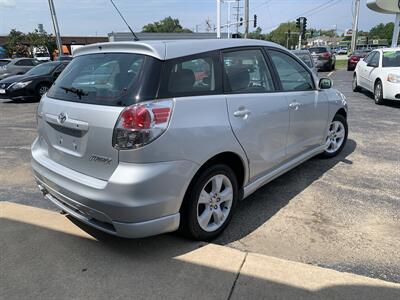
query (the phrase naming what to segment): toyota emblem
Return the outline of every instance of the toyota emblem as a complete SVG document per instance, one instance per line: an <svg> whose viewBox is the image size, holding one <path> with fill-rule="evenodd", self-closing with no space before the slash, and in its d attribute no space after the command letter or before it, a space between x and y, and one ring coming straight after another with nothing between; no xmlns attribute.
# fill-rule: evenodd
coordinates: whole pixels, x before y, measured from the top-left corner
<svg viewBox="0 0 400 300"><path fill-rule="evenodd" d="M59 123L63 124L66 120L67 118L66 114L63 112L58 115L58 119Z"/></svg>

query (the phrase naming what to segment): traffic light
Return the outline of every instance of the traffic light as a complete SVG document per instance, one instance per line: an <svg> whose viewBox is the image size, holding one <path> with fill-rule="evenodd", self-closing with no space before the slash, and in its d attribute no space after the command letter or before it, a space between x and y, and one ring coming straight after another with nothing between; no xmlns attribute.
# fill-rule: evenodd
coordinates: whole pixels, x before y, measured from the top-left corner
<svg viewBox="0 0 400 300"><path fill-rule="evenodd" d="M296 27L300 29L300 24L301 20L302 19L298 18L296 20Z"/></svg>
<svg viewBox="0 0 400 300"><path fill-rule="evenodd" d="M241 16L239 25L242 26L243 24L243 18Z"/></svg>
<svg viewBox="0 0 400 300"><path fill-rule="evenodd" d="M310 34L312 38L314 35L314 30L311 30Z"/></svg>
<svg viewBox="0 0 400 300"><path fill-rule="evenodd" d="M254 28L258 27L257 26L257 15L254 15Z"/></svg>
<svg viewBox="0 0 400 300"><path fill-rule="evenodd" d="M305 33L307 28L307 18L304 17L303 19L302 26L302 32Z"/></svg>

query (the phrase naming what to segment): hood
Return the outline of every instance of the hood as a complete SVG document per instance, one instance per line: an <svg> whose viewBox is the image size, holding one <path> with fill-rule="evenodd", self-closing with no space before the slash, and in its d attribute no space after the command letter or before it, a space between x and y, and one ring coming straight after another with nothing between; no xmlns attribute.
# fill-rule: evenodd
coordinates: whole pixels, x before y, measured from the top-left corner
<svg viewBox="0 0 400 300"><path fill-rule="evenodd" d="M29 77L30 76L22 75L14 75L12 76L6 77L5 79L0 80L0 83L13 83ZM1 75L0 78L1 79Z"/></svg>

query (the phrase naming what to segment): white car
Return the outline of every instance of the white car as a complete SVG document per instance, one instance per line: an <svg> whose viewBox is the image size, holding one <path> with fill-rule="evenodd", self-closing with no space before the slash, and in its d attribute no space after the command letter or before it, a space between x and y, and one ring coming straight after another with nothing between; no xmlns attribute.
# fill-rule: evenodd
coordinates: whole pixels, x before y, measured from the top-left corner
<svg viewBox="0 0 400 300"><path fill-rule="evenodd" d="M400 48L386 48L384 49L378 49L371 52L362 60L357 64L353 78L353 91L358 91L361 87L374 93L375 104L381 104L386 100L396 100L400 101Z"/></svg>

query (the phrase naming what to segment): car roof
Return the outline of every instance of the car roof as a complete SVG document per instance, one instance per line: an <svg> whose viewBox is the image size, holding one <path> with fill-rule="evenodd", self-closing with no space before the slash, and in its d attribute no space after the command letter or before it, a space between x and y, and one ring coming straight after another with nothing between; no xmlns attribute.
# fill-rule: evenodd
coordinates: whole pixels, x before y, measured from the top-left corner
<svg viewBox="0 0 400 300"><path fill-rule="evenodd" d="M127 42L113 42L93 44L76 49L74 56L78 56L88 54L107 52L134 53L138 53L152 56L158 59L163 60L191 55L210 51L236 47L251 46L266 46L275 47L281 49L286 49L281 46L274 43L260 40L248 39L203 39L201 40L168 40Z"/></svg>

